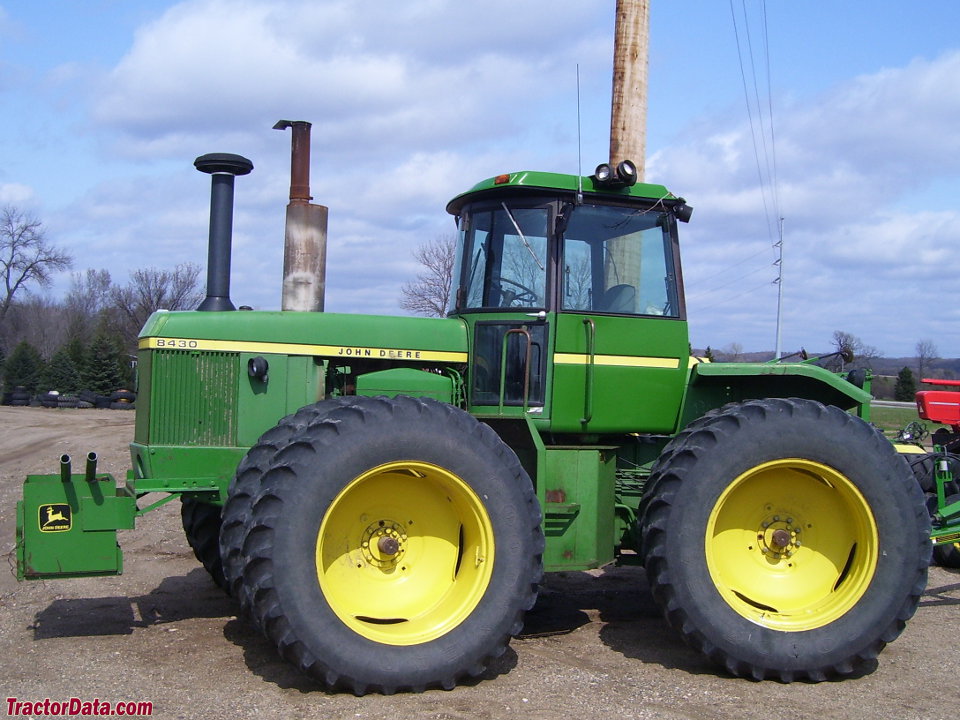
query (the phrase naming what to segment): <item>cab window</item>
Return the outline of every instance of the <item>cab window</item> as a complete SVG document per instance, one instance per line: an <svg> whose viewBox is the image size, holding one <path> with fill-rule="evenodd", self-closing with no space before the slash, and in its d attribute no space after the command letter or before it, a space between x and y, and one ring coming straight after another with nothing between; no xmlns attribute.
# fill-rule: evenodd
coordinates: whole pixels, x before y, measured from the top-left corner
<svg viewBox="0 0 960 720"><path fill-rule="evenodd" d="M617 314L679 317L677 283L673 262L669 214L650 210L588 204L564 209L571 214L564 235L562 273L561 307L565 310Z"/></svg>
<svg viewBox="0 0 960 720"><path fill-rule="evenodd" d="M456 294L460 308L546 308L548 213L547 207L518 207L504 201L489 207L476 208L461 218L458 260L464 259L459 289Z"/></svg>

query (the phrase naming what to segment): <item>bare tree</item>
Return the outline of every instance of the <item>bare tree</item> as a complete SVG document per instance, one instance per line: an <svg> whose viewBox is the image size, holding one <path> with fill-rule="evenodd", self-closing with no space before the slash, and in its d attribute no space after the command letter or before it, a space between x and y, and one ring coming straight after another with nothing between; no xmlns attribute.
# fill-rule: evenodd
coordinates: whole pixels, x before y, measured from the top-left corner
<svg viewBox="0 0 960 720"><path fill-rule="evenodd" d="M26 293L23 297L12 303L4 320L0 325L0 344L11 349L21 342L27 342L48 359L67 339L68 323L61 303L44 295Z"/></svg>
<svg viewBox="0 0 960 720"><path fill-rule="evenodd" d="M419 315L435 317L445 317L451 290L456 250L456 235L444 234L418 246L412 255L425 269L418 274L415 281L404 283L401 292L400 307Z"/></svg>
<svg viewBox="0 0 960 720"><path fill-rule="evenodd" d="M723 348L719 354L725 362L740 362L743 356L743 345L737 342L731 342Z"/></svg>
<svg viewBox="0 0 960 720"><path fill-rule="evenodd" d="M925 376L929 372L931 363L938 358L938 349L932 340L927 339L923 339L917 342L915 349L916 354L918 371L917 376L918 381L922 381Z"/></svg>
<svg viewBox="0 0 960 720"><path fill-rule="evenodd" d="M0 322L4 319L19 291L32 282L44 287L49 286L52 272L68 269L72 264L72 257L67 253L49 244L46 240L41 222L12 206L5 206L0 211L0 275L3 281L3 294L0 298Z"/></svg>
<svg viewBox="0 0 960 720"><path fill-rule="evenodd" d="M868 367L872 367L872 361L881 356L881 351L874 346L865 344L860 338L848 332L838 330L833 332L832 341L835 350L839 353L841 360L840 367L842 371L844 363L850 363L855 361L859 364Z"/></svg>
<svg viewBox="0 0 960 720"><path fill-rule="evenodd" d="M135 338L150 314L160 309L173 310L194 309L204 297L199 285L200 266L192 263L181 263L172 270L159 270L155 268L141 269L131 272L130 281L125 287L114 286L110 292L111 302L118 314L124 337L130 342L135 342Z"/></svg>
<svg viewBox="0 0 960 720"><path fill-rule="evenodd" d="M832 336L832 344L835 351L845 355L850 355L851 361L855 353L854 348L855 343L859 342L858 338L852 334L844 331L836 330Z"/></svg>
<svg viewBox="0 0 960 720"><path fill-rule="evenodd" d="M71 288L65 297L64 304L71 336L91 335L101 315L111 307L111 297L112 283L109 271L102 269L88 269L83 273L72 273Z"/></svg>
<svg viewBox="0 0 960 720"><path fill-rule="evenodd" d="M71 286L65 298L67 309L92 316L109 306L112 281L109 271L105 270L88 269L83 273L72 273Z"/></svg>

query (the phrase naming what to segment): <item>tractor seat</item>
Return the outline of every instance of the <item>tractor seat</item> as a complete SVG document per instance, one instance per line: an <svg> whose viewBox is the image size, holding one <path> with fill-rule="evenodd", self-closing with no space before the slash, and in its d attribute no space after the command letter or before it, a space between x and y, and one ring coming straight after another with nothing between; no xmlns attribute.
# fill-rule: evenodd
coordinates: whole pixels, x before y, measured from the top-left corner
<svg viewBox="0 0 960 720"><path fill-rule="evenodd" d="M596 311L627 314L635 312L636 287L628 284L619 284L613 286L604 292L596 309Z"/></svg>

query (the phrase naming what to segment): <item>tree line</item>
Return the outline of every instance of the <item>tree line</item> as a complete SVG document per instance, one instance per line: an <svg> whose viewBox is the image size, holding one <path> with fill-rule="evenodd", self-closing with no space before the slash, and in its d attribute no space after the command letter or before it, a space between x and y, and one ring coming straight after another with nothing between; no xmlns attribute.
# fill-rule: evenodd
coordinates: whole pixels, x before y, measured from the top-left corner
<svg viewBox="0 0 960 720"><path fill-rule="evenodd" d="M70 288L62 300L52 299L36 290L49 288L55 275L73 267L74 258L48 241L41 221L14 207L0 207L0 376L5 394L20 388L31 394L53 390L66 394L84 390L105 394L121 388L131 388L138 333L151 313L161 308L171 310L194 309L204 296L199 286L200 266L187 262L170 269L145 268L132 271L126 283L115 282L105 268L72 273Z"/></svg>

